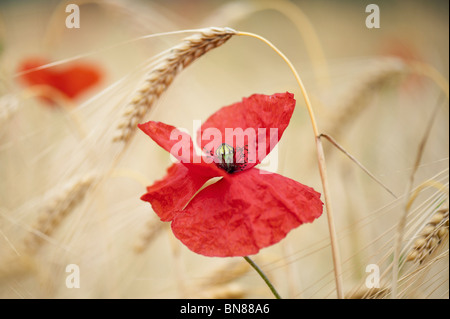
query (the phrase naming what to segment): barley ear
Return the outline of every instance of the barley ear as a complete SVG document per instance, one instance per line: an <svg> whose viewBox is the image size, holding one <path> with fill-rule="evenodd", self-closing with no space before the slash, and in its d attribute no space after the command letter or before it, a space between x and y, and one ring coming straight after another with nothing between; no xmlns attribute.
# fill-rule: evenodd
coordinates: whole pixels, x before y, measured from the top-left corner
<svg viewBox="0 0 450 319"><path fill-rule="evenodd" d="M134 252L138 254L143 253L150 244L156 237L164 228L164 223L158 220L157 221L151 220L149 220L146 224L145 230L140 234L138 242L135 244L134 248Z"/></svg>
<svg viewBox="0 0 450 319"><path fill-rule="evenodd" d="M179 44L175 46L166 54L161 58L161 62L154 67L147 76L144 82L131 99L122 114L122 119L117 128L118 130L113 139L114 142L127 142L135 131L137 123L141 122L147 112L159 98L164 91L166 91L178 73L188 66L195 60L211 50L222 45L237 32L229 28L206 28L195 34L186 38Z"/></svg>
<svg viewBox="0 0 450 319"><path fill-rule="evenodd" d="M444 208L437 211L430 219L427 224L423 227L413 245L412 250L408 254L406 260L416 262L423 263L427 258L429 256L441 246L443 245L445 239L447 238L449 230L449 212L448 208Z"/></svg>
<svg viewBox="0 0 450 319"><path fill-rule="evenodd" d="M32 230L25 239L24 242L26 248L30 253L34 253L42 244L43 238L52 234L62 222L64 218L68 216L83 200L88 190L95 181L95 177L91 175L87 175L70 183L59 192L48 199L46 205L38 211L37 219L32 227Z"/></svg>

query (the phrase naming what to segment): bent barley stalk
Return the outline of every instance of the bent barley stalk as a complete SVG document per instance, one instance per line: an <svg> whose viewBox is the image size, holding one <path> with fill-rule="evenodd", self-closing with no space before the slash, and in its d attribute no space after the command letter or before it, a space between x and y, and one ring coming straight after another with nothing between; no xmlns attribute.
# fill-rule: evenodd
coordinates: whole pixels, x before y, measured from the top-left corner
<svg viewBox="0 0 450 319"><path fill-rule="evenodd" d="M361 287L361 288L354 292L346 296L346 299L384 299L389 293L389 288L386 287L374 288Z"/></svg>
<svg viewBox="0 0 450 319"><path fill-rule="evenodd" d="M218 268L213 270L212 272L205 276L204 280L200 282L200 286L206 287L217 286L222 286L240 278L247 273L250 269L250 265L241 259L232 260Z"/></svg>
<svg viewBox="0 0 450 319"><path fill-rule="evenodd" d="M25 246L29 253L34 253L41 246L43 238L52 234L54 230L58 227L66 216L81 203L89 189L95 181L95 177L92 175L86 175L64 187L62 192L49 199L47 204L38 214L37 220L32 227L33 231L25 238L24 242Z"/></svg>
<svg viewBox="0 0 450 319"><path fill-rule="evenodd" d="M226 285L217 286L209 288L193 295L189 298L198 299L241 299L245 297L247 293L247 291L237 284L224 284Z"/></svg>
<svg viewBox="0 0 450 319"><path fill-rule="evenodd" d="M162 62L151 70L141 87L133 97L124 111L122 120L118 126L118 133L113 139L114 142L127 142L135 131L137 125L143 118L147 112L158 99L163 92L168 88L177 74L189 65L195 60L211 50L222 45L237 32L230 28L207 28L201 30L201 32L185 38L183 42L175 46L162 58Z"/></svg>
<svg viewBox="0 0 450 319"><path fill-rule="evenodd" d="M12 94L6 94L2 96L0 96L0 122L3 122L9 119L11 115L15 113L18 109L19 103L17 97Z"/></svg>
<svg viewBox="0 0 450 319"><path fill-rule="evenodd" d="M397 289L399 272L400 256L401 245L403 240L404 232L412 202L414 200L414 196L411 197L412 190L415 178L416 173L418 169L422 159L424 151L426 145L435 119L441 104L438 103L435 107L426 127L425 132L421 139L419 143L414 165L406 189L406 193L405 199L406 201L404 210L401 216L397 226L397 230L396 239L394 245L394 253L392 273L392 278L391 299L397 299Z"/></svg>
<svg viewBox="0 0 450 319"><path fill-rule="evenodd" d="M341 260L334 218L334 214L332 209L331 198L329 190L327 172L324 151L317 123L309 96L303 83L297 71L289 59L275 46L269 41L263 37L253 33L244 32L238 31L237 35L252 37L261 41L267 45L279 55L288 66L293 74L301 90L309 115L314 134L315 140L317 160L321 179L327 217L333 263L336 287L337 298L342 299L344 298ZM268 282L268 285L277 298L280 298L276 291L272 290L273 287ZM264 275L261 273L261 277L265 280ZM250 263L251 263L251 260L246 260Z"/></svg>
<svg viewBox="0 0 450 319"><path fill-rule="evenodd" d="M152 241L161 231L164 227L164 223L158 220L150 220L145 224L145 229L142 234L140 234L138 242L134 247L134 252L138 254L143 253Z"/></svg>
<svg viewBox="0 0 450 319"><path fill-rule="evenodd" d="M329 120L330 125L326 130L335 137L339 137L348 124L360 115L368 105L371 98L382 88L399 82L402 76L410 72L409 68L402 60L393 58L386 58L381 60L377 60L365 73L355 79L356 80L346 92L341 97L337 99L337 104L333 108L339 111Z"/></svg>

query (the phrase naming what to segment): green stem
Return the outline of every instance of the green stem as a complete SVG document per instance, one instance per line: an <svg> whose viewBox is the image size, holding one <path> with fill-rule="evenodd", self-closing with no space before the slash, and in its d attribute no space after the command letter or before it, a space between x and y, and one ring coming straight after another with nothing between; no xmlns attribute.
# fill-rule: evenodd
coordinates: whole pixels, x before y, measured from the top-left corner
<svg viewBox="0 0 450 319"><path fill-rule="evenodd" d="M260 276L265 282L269 288L276 298L277 299L282 299L281 297L274 287L270 281L264 273L255 263L252 259L247 256L244 257L244 258L257 272Z"/></svg>

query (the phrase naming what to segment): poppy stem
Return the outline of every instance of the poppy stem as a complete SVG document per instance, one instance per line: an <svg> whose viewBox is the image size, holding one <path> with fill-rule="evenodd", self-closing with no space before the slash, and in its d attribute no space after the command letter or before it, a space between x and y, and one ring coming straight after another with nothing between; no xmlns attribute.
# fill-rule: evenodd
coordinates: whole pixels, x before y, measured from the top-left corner
<svg viewBox="0 0 450 319"><path fill-rule="evenodd" d="M269 41L263 37L253 33L237 31L237 35L253 37L263 42L278 54L285 62L291 70L300 88L305 101L314 133L319 170L322 183L323 192L327 215L333 263L336 287L337 299L344 299L341 261L334 219L330 197L325 159L321 138L310 100L303 83L298 73L288 58L274 45Z"/></svg>
<svg viewBox="0 0 450 319"><path fill-rule="evenodd" d="M264 273L250 257L246 256L244 256L244 258L256 271L265 282L269 288L276 298L277 299L282 299L282 298L276 290L268 278Z"/></svg>

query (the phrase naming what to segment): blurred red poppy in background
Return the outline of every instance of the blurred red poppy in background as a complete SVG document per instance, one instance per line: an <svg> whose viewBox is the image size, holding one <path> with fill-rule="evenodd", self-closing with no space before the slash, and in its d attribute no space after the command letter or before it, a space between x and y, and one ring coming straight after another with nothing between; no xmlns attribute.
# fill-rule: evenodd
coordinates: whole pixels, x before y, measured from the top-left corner
<svg viewBox="0 0 450 319"><path fill-rule="evenodd" d="M99 83L102 77L102 70L96 65L78 62L69 63L59 66L37 69L39 67L49 63L45 58L33 57L23 60L19 66L18 70L21 74L20 79L27 87L39 89L39 95L51 106L56 106L56 101L61 98L73 101L95 85Z"/></svg>

